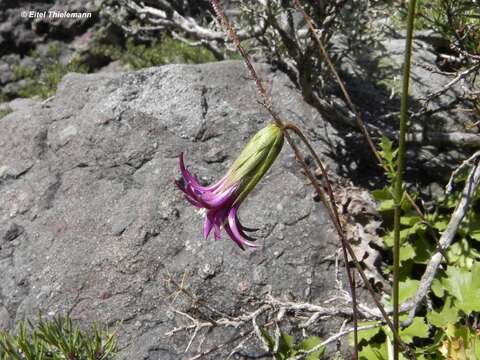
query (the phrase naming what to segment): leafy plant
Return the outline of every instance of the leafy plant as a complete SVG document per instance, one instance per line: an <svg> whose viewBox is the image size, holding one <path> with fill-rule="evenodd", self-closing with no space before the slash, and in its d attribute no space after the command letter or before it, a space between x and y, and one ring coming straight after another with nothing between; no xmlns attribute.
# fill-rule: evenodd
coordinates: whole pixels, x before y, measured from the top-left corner
<svg viewBox="0 0 480 360"><path fill-rule="evenodd" d="M421 308L418 317L414 318L413 323L400 331L400 338L413 348L418 359L475 359L479 348L479 334L474 325L480 311L480 254L479 250L480 216L476 211L480 203L480 194L476 194L472 207L459 231L455 240L445 253L443 270L436 275L427 302L430 306ZM402 198L401 208L402 212L400 234L400 285L399 300L401 304L415 294L426 265L435 250L440 233L446 229L452 209L455 208L460 198L460 193L456 192L444 198L435 199L435 211L425 215L425 219L421 218L409 202ZM389 254L393 246L393 220L394 198L392 192L392 183L395 179L395 157L397 151L390 140L383 138L380 143L380 154L389 182L385 188L373 191L373 195L378 203L378 209L383 216L386 230L383 240ZM359 331L360 345L360 359L389 359L393 339L390 329L386 326L370 330ZM385 276L389 276L392 270L391 263L384 268ZM465 181L465 177L458 176L457 185ZM406 318L401 316L400 321Z"/></svg>
<svg viewBox="0 0 480 360"><path fill-rule="evenodd" d="M138 69L172 63L190 63L194 64L215 61L214 55L202 47L193 47L170 37L165 37L161 40L148 43L138 43L131 39L127 39L124 48L118 45L102 44L97 44L91 51L96 54L105 56L114 60L118 60L133 69Z"/></svg>
<svg viewBox="0 0 480 360"><path fill-rule="evenodd" d="M0 359L5 360L58 360L62 359L77 360L107 360L112 359L117 351L117 346L114 334L110 334L106 330L95 325L90 331L82 331L72 323L71 319L67 317L58 317L50 321L46 321L42 319L35 325L30 321L21 323L16 334L13 335L5 332L0 332Z"/></svg>
<svg viewBox="0 0 480 360"><path fill-rule="evenodd" d="M274 355L276 360L286 360L291 359L303 353L303 354L308 353L305 358L305 360L321 360L326 348L323 346L319 346L321 343L321 339L315 336L311 336L296 343L294 337L284 332L281 332L278 341L277 350L275 340L266 330L262 328L261 332L264 339L270 350Z"/></svg>

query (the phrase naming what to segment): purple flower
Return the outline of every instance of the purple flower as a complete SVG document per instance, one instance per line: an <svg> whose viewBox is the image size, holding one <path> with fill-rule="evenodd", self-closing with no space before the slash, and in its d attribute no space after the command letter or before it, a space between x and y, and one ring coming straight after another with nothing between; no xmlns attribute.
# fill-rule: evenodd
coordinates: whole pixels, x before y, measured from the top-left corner
<svg viewBox="0 0 480 360"><path fill-rule="evenodd" d="M243 251L247 247L256 248L255 239L249 236L247 232L256 231L242 225L238 217L238 211L242 202L263 176L270 167L278 155L283 145L283 134L281 129L274 124L270 124L261 130L253 137L227 172L219 181L209 186L202 186L195 176L188 171L185 166L183 152L180 156L180 168L183 180L174 182L184 194L186 199L195 207L206 210L203 235L207 239L213 228L214 237L218 241L221 237L221 226L232 239Z"/></svg>

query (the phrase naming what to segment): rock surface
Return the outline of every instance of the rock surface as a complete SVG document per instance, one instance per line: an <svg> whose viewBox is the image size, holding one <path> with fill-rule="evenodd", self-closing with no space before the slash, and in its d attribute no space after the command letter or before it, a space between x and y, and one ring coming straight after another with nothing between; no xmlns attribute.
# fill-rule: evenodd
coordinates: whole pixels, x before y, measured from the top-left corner
<svg viewBox="0 0 480 360"><path fill-rule="evenodd" d="M224 313L234 315L251 308L253 299L270 292L280 298L296 298L319 303L335 295L334 259L338 244L323 206L313 201L311 188L307 187L289 148L285 146L278 161L240 210L244 224L260 227L260 250L242 252L226 236L219 242L202 239L202 219L174 187L173 180L179 176L178 154L185 151L187 165L206 182L219 179L245 142L270 119L256 101L255 90L242 65L236 61L194 66L172 65L131 73L69 74L64 78L54 99L48 102L23 104L0 120L0 326L11 326L23 318L35 318L39 312L49 316L68 313L74 318L87 323L98 321L118 327L122 359L182 359L188 357L183 353L191 333L166 338L163 334L186 321L174 309L198 315L198 303L175 293L167 277L183 283L188 291ZM332 127L321 120L315 110L305 104L284 75L261 65L261 70L272 88L272 95L282 117L300 123L322 153L333 153L341 141ZM197 337L189 350L207 349L230 335L232 331L220 330ZM327 335L337 327L338 322L321 320L318 335ZM262 354L261 346L253 344L239 358ZM226 358L218 352L213 358Z"/></svg>

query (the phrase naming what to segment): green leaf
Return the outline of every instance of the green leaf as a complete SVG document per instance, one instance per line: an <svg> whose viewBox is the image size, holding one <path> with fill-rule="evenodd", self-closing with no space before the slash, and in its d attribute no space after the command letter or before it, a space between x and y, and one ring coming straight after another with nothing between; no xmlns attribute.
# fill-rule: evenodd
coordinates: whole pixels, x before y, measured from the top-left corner
<svg viewBox="0 0 480 360"><path fill-rule="evenodd" d="M446 218L441 218L433 223L433 227L441 232L442 232L448 227L449 219L445 217Z"/></svg>
<svg viewBox="0 0 480 360"><path fill-rule="evenodd" d="M437 278L435 278L432 283L431 288L431 289L435 296L441 298L444 296L445 292L445 288L443 285L441 280Z"/></svg>
<svg viewBox="0 0 480 360"><path fill-rule="evenodd" d="M360 342L362 340L369 341L374 337L381 331L381 327L379 326L371 329L359 330L358 332L358 336ZM379 322L373 321L369 321L371 322L361 322L357 325L360 327L364 326L369 325L377 324ZM352 335L351 340L352 346L353 344L353 333Z"/></svg>
<svg viewBox="0 0 480 360"><path fill-rule="evenodd" d="M469 234L469 236L473 239L477 241L480 241L480 229L474 229L476 230L472 230Z"/></svg>
<svg viewBox="0 0 480 360"><path fill-rule="evenodd" d="M400 251L400 262L401 262L412 259L415 257L416 253L414 247L409 243L405 243L407 244L402 245Z"/></svg>
<svg viewBox="0 0 480 360"><path fill-rule="evenodd" d="M387 168L386 172L388 177L392 179L395 175L395 165L396 167L395 160L399 149L394 150L392 141L383 135L379 143L380 151L378 152L381 157L384 161Z"/></svg>
<svg viewBox="0 0 480 360"><path fill-rule="evenodd" d="M428 322L437 327L441 328L448 324L453 324L457 322L459 318L459 313L458 315L459 310L453 306L453 300L451 296L447 297L443 306L441 310L439 311L434 310L427 313L427 318Z"/></svg>
<svg viewBox="0 0 480 360"><path fill-rule="evenodd" d="M383 235L383 240L386 246L389 247L393 247L394 243L394 233L393 231L389 231L384 237Z"/></svg>
<svg viewBox="0 0 480 360"><path fill-rule="evenodd" d="M480 216L477 212L473 211L469 211L466 217L466 218L461 225L459 231L458 231L460 235L465 237L468 236L473 239L480 241Z"/></svg>
<svg viewBox="0 0 480 360"><path fill-rule="evenodd" d="M418 288L419 282L420 281L408 278L405 280L400 282L399 285L399 302L402 303L409 299L411 297L415 294Z"/></svg>
<svg viewBox="0 0 480 360"><path fill-rule="evenodd" d="M280 344L284 344L285 345L289 348L292 349L294 346L294 340L293 336L286 334L288 333L282 332L280 338Z"/></svg>
<svg viewBox="0 0 480 360"><path fill-rule="evenodd" d="M480 311L480 263L475 262L470 271L466 269L453 266L449 266L446 271L447 278L440 280L449 293L455 297L457 301L455 302L456 306L466 314L469 314L473 311Z"/></svg>
<svg viewBox="0 0 480 360"><path fill-rule="evenodd" d="M274 340L267 330L263 328L261 328L260 331L263 338L266 342L270 350L273 350L274 348L275 341Z"/></svg>
<svg viewBox="0 0 480 360"><path fill-rule="evenodd" d="M465 238L461 238L460 240L452 244L447 251L447 255L449 263L454 264L462 268L471 269L475 261L480 259L480 253L476 249L472 247L468 240Z"/></svg>
<svg viewBox="0 0 480 360"><path fill-rule="evenodd" d="M424 338L429 338L429 330L428 326L425 322L423 317L415 317L411 325L404 329L400 329L400 335L401 339L407 343L413 342L413 337ZM402 320L406 319L406 315L405 317L401 317L401 321Z"/></svg>
<svg viewBox="0 0 480 360"><path fill-rule="evenodd" d="M426 240L424 235L420 235L413 243L413 246L415 254L414 261L415 263L420 264L426 264L430 259L435 249L435 246L430 242Z"/></svg>
<svg viewBox="0 0 480 360"><path fill-rule="evenodd" d="M385 200L380 202L377 208L378 211L381 212L391 211L394 209L395 205L393 198L388 200Z"/></svg>
<svg viewBox="0 0 480 360"><path fill-rule="evenodd" d="M304 340L300 343L299 348L303 350L308 351L316 347L321 343L321 339L319 337L315 336L311 336ZM318 349L318 350L311 353L304 359L309 360L320 360L323 355L325 351L325 347L323 346Z"/></svg>
<svg viewBox="0 0 480 360"><path fill-rule="evenodd" d="M392 194L391 189L390 187L385 187L382 189L373 190L372 193L373 198L378 202L377 209L379 212L383 212L392 211L394 208L394 202Z"/></svg>
<svg viewBox="0 0 480 360"><path fill-rule="evenodd" d="M277 354L278 360L285 360L295 354L294 343L294 338L286 333L282 331L279 340L279 345Z"/></svg>
<svg viewBox="0 0 480 360"><path fill-rule="evenodd" d="M420 217L416 216L402 216L400 220L400 223L403 225L411 227L418 223L422 221L422 220Z"/></svg>
<svg viewBox="0 0 480 360"><path fill-rule="evenodd" d="M424 231L424 225L422 224L421 224L411 227L400 230L400 241L403 247L412 236ZM394 241L394 232L393 230L388 232L384 237L383 235L383 240L386 246L389 247L393 247ZM422 236L423 238L423 233Z"/></svg>
<svg viewBox="0 0 480 360"><path fill-rule="evenodd" d="M373 197L376 201L381 201L388 200L392 199L392 195L390 189L387 187L382 188L384 189L377 189L372 191L371 193Z"/></svg>
<svg viewBox="0 0 480 360"><path fill-rule="evenodd" d="M20 324L16 336L0 332L0 359L11 360L57 360L69 358L92 360L96 359L101 360L107 360L112 359L116 351L116 341L113 335L110 335L104 330L94 326L93 330L94 336L88 332L84 332L75 326L69 318L59 318L48 321L40 319L35 326L29 320ZM94 353L91 349L95 349Z"/></svg>
<svg viewBox="0 0 480 360"><path fill-rule="evenodd" d="M378 343L370 343L367 345L363 346L359 352L359 360L384 360L388 359L387 343L385 342L384 342L380 344Z"/></svg>

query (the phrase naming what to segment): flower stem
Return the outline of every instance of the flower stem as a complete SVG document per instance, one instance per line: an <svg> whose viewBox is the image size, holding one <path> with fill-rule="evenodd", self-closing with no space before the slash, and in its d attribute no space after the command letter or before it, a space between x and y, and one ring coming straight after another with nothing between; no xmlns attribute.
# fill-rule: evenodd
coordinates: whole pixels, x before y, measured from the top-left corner
<svg viewBox="0 0 480 360"><path fill-rule="evenodd" d="M302 141L307 147L314 158L323 175L325 185L329 199L329 203L324 201L324 204L328 210L331 218L334 223L341 240L342 253L344 258L346 271L351 293L353 313L354 331L354 360L358 359L358 312L354 276L354 272L349 267L349 259L347 247L349 246L348 241L345 236L344 230L341 225L340 216L339 216L333 191L327 172L323 164L315 150L313 148L308 140L300 129L295 125L290 123L284 124L284 129L293 131Z"/></svg>
<svg viewBox="0 0 480 360"><path fill-rule="evenodd" d="M411 58L416 0L410 0L408 10L407 25L406 48L404 62L402 85L402 91L400 117L400 124L399 143L397 161L397 171L395 180L394 195L395 202L394 217L394 226L393 273L394 277L393 282L393 321L395 332L399 332L399 285L400 251L400 234L401 204L404 191L403 176L405 164L406 136L408 116L408 102ZM394 360L399 360L399 341L394 337Z"/></svg>

